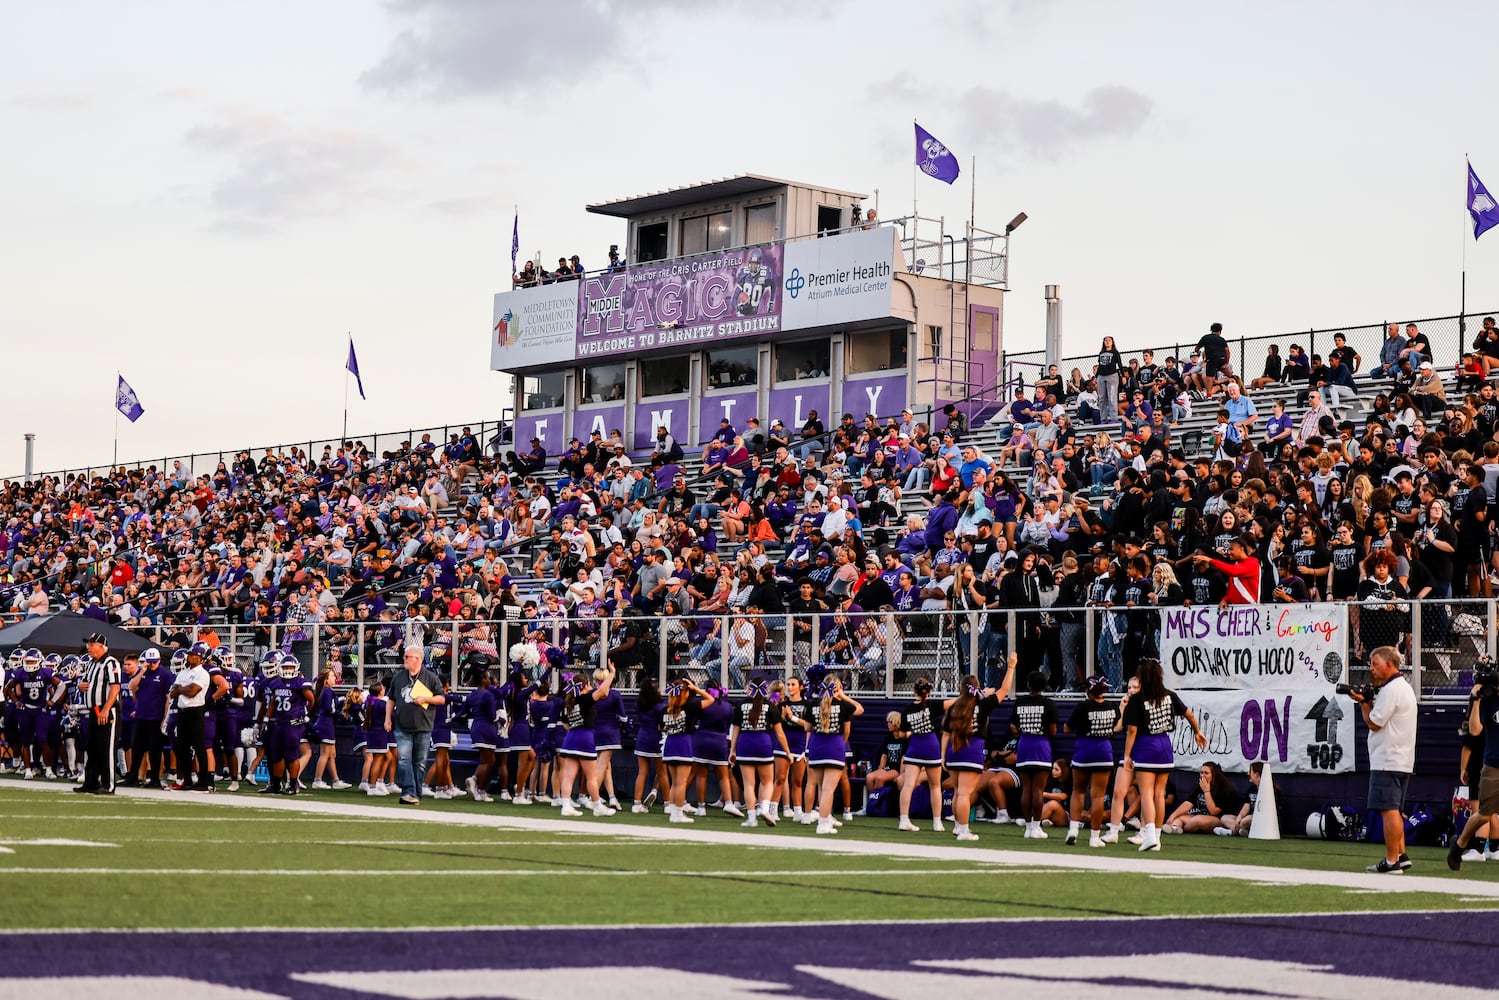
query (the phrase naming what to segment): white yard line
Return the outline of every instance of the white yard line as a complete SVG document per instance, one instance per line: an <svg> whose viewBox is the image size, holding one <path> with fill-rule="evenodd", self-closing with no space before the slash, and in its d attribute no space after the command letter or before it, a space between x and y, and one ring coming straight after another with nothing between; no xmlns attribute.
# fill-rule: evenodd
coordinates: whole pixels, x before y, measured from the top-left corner
<svg viewBox="0 0 1499 1000"><path fill-rule="evenodd" d="M929 860L992 863L1090 871L1228 879L1244 882L1272 882L1303 886L1317 885L1346 889L1369 889L1394 894L1426 893L1499 900L1499 883L1407 875L1377 875L1356 871L1335 871L1176 860L1160 857L1110 855L1107 851L1038 853L952 844L884 843L854 839L785 837L772 831L740 832L699 829L686 825L630 826L612 827L602 820L568 820L508 813L437 812L408 809L392 816L390 808L289 797L273 801L207 796L184 800L180 794L121 788L116 794L132 798L154 798L182 805L206 805L248 809L275 810L319 816L378 819L507 830L598 835L607 830L631 838L670 842L764 847L768 841L786 850L880 857L899 856ZM68 789L0 780L0 786L40 792L64 792Z"/></svg>
<svg viewBox="0 0 1499 1000"><path fill-rule="evenodd" d="M580 870L575 868L521 869L506 868L474 869L391 870L392 875L428 877L512 876L623 877L718 877L741 878L782 877L832 877L875 875L885 876L994 875L1017 873L1055 873L1055 869L1038 867L1015 869L996 866L966 869L935 869L928 867L904 869L858 869L836 870L819 869L743 870ZM0 867L0 879L8 875L137 875L229 876L364 877L371 873L369 868L344 869L190 868Z"/></svg>

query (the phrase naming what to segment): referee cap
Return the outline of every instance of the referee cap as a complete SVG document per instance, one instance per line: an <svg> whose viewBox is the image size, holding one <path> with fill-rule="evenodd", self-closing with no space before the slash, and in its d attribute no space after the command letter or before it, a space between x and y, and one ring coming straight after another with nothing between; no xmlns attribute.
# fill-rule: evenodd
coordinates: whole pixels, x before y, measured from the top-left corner
<svg viewBox="0 0 1499 1000"><path fill-rule="evenodd" d="M97 643L103 645L108 646L108 640L104 634L100 632L94 632L85 637L84 641L85 645Z"/></svg>

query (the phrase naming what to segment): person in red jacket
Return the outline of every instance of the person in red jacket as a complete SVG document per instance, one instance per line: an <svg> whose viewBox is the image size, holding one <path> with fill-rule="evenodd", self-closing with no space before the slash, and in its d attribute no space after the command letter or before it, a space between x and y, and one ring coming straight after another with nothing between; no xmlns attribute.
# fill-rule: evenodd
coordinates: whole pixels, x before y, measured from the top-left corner
<svg viewBox="0 0 1499 1000"><path fill-rule="evenodd" d="M1250 554L1255 550L1252 541L1241 534L1230 542L1229 551L1230 561L1223 561L1204 555L1194 555L1194 562L1198 567L1209 566L1229 577L1229 585L1220 607L1232 604L1251 605L1260 603L1260 561Z"/></svg>

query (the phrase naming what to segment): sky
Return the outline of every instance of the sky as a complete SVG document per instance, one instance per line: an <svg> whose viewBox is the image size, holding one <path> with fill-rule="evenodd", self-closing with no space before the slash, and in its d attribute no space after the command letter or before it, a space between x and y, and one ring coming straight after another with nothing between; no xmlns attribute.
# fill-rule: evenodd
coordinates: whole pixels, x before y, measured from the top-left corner
<svg viewBox="0 0 1499 1000"><path fill-rule="evenodd" d="M980 227L998 230L1020 210L1030 218L1014 237L1004 335L1010 351L1042 347L1046 283L1061 284L1067 353L1091 351L1105 333L1129 349L1197 337L1211 321L1244 336L1457 312L1465 247L1470 309L1499 309L1499 237L1474 243L1462 202L1463 156L1499 191L1499 133L1491 128L1487 63L1462 47L1493 15L1481 3L1110 3L1099 0L764 1L730 6L672 0L552 0L544 4L455 0L92 3L9 5L0 50L0 344L11 379L0 399L0 477L22 472L24 432L36 433L36 471L108 463L114 450L116 372L135 387L146 414L117 430L121 461L338 436L344 415L346 338L354 336L368 398L348 403L349 435L498 418L504 377L487 369L492 293L508 286L511 215L519 206L522 254L602 264L609 243L625 243L623 222L584 213L584 204L745 172L878 194L880 216L945 216L958 236L973 195ZM965 175L952 188L912 173L914 118L959 155Z"/></svg>

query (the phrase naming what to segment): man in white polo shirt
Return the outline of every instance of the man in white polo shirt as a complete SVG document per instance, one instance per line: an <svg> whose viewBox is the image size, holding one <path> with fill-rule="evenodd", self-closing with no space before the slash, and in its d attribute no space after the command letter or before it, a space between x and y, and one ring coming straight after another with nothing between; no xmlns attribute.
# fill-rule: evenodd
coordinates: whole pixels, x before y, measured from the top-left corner
<svg viewBox="0 0 1499 1000"><path fill-rule="evenodd" d="M178 710L176 755L179 780L171 786L173 790L188 790L207 793L212 791L212 777L206 752L204 724L207 692L210 681L209 675L198 653L198 647L202 647L202 656L208 651L205 643L195 643L187 663L177 673L168 696L175 698ZM196 757L198 775L196 785L192 780L194 754Z"/></svg>

